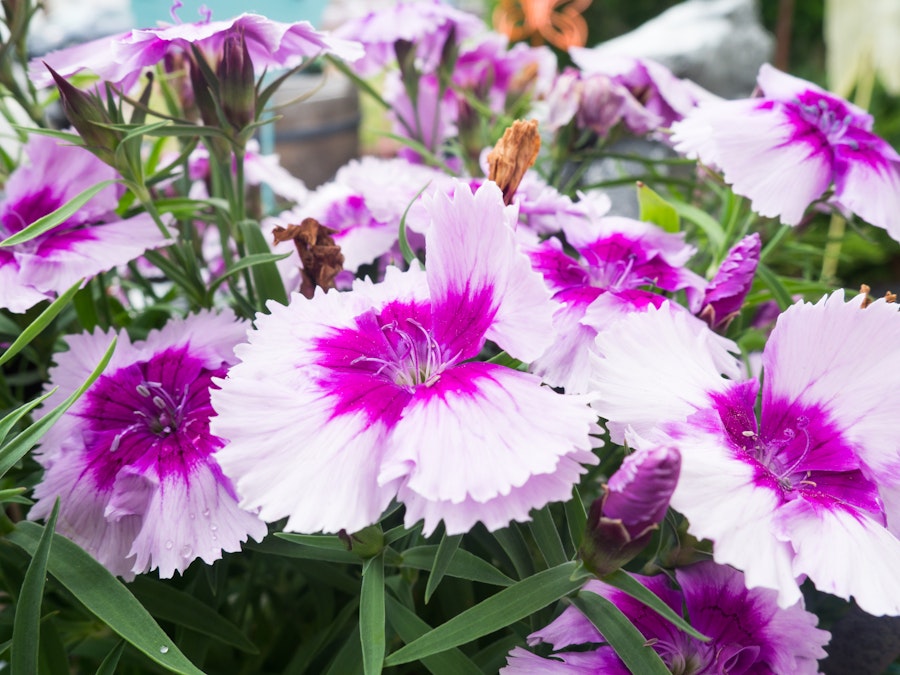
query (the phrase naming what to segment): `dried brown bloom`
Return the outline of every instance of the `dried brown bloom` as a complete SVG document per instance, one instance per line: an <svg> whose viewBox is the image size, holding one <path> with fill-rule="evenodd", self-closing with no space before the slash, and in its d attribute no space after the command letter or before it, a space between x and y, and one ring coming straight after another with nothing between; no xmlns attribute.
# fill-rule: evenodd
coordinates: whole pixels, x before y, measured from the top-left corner
<svg viewBox="0 0 900 675"><path fill-rule="evenodd" d="M517 120L504 132L503 136L489 153L487 157L489 168L488 178L498 184L502 191L505 204L509 205L526 171L534 164L540 149L540 139L537 121Z"/></svg>
<svg viewBox="0 0 900 675"><path fill-rule="evenodd" d="M336 275L343 270L344 257L331 235L336 231L322 225L313 218L306 218L298 225L291 225L285 228L280 226L273 228L274 244L293 240L302 262L300 293L306 297L312 299L316 285L325 290L333 288Z"/></svg>

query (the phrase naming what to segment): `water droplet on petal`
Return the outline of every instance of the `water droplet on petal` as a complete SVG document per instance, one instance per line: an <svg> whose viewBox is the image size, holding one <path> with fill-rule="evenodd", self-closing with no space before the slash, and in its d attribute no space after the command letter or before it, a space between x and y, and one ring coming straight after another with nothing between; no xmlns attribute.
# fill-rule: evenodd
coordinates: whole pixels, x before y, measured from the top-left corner
<svg viewBox="0 0 900 675"><path fill-rule="evenodd" d="M169 540L165 542L165 546L166 550L170 550L172 549L174 545L173 541Z"/></svg>
<svg viewBox="0 0 900 675"><path fill-rule="evenodd" d="M211 512L210 509L206 508L202 513L203 516L207 518L209 517Z"/></svg>
<svg viewBox="0 0 900 675"><path fill-rule="evenodd" d="M210 530L214 532L218 529L217 525L213 523L213 524L210 525Z"/></svg>
<svg viewBox="0 0 900 675"><path fill-rule="evenodd" d="M192 546L186 545L182 547L180 553L183 559L187 559L191 557L193 553Z"/></svg>
<svg viewBox="0 0 900 675"><path fill-rule="evenodd" d="M191 520L195 520L196 516L194 513L190 513L189 516L189 517Z"/></svg>
<svg viewBox="0 0 900 675"><path fill-rule="evenodd" d="M159 650L161 654L165 654L168 653L169 649L167 646L163 645L164 646L161 646Z"/></svg>

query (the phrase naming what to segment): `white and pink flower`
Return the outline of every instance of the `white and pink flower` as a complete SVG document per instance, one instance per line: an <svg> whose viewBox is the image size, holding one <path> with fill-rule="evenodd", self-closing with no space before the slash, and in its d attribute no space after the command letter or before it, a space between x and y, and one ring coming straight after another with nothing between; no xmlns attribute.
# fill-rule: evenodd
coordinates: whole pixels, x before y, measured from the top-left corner
<svg viewBox="0 0 900 675"><path fill-rule="evenodd" d="M348 293L320 293L310 300L294 295L289 306L270 305L271 314L257 316L257 328L236 351L241 360L213 394L213 431L230 441L216 456L239 492L242 504L270 522L287 516L286 530L304 532L356 531L375 522L395 497L405 505L407 527L424 519L424 533L431 534L442 520L448 533L464 533L480 521L490 529L505 527L513 520L528 520L530 509L568 498L585 465L596 462L588 435L595 417L582 398L558 395L532 375L475 359L488 339L525 362L539 355L553 339L549 293L514 241L515 207L504 207L500 190L491 182L472 193L467 184L459 183L451 198L438 191L426 205L432 223L426 232L427 271L390 268L383 283L357 282Z"/></svg>

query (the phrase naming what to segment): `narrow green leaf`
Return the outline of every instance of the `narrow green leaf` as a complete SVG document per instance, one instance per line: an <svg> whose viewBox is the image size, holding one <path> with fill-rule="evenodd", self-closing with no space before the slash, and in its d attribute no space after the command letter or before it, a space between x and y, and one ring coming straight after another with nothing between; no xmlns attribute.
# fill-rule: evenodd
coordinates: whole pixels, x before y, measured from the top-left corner
<svg viewBox="0 0 900 675"><path fill-rule="evenodd" d="M602 581L621 590L627 594L645 605L686 633L699 640L704 642L710 639L694 629L677 613L649 589L638 581L625 571L621 569L603 577Z"/></svg>
<svg viewBox="0 0 900 675"><path fill-rule="evenodd" d="M499 586L510 586L515 582L486 561L470 552L463 549L457 549L445 568L444 575ZM410 548L402 553L402 567L424 570L433 570L438 552L438 546L428 545Z"/></svg>
<svg viewBox="0 0 900 675"><path fill-rule="evenodd" d="M32 504L32 501L21 496L28 488L20 487L22 488L15 488L0 490L0 503L12 502L26 504Z"/></svg>
<svg viewBox="0 0 900 675"><path fill-rule="evenodd" d="M587 524L587 516L585 506L577 487L573 487L572 498L567 501L564 506L568 531L573 545L577 551L584 536Z"/></svg>
<svg viewBox="0 0 900 675"><path fill-rule="evenodd" d="M384 563L383 556L379 555L366 561L364 565L360 597L359 631L360 635L364 673L368 675L376 675L382 672L386 647L385 628L385 608Z"/></svg>
<svg viewBox="0 0 900 675"><path fill-rule="evenodd" d="M0 422L0 445L4 442L12 428L32 410L55 393L58 388L53 389L43 394L37 398L22 405L6 415Z"/></svg>
<svg viewBox="0 0 900 675"><path fill-rule="evenodd" d="M266 263L256 263L251 269L254 284L259 300L257 310L263 311L267 300L273 300L283 305L288 305L288 298L281 275L273 261ZM254 221L242 221L238 226L247 248L248 257L257 254L270 254L271 250L259 225Z"/></svg>
<svg viewBox="0 0 900 675"><path fill-rule="evenodd" d="M25 574L15 611L10 663L12 675L32 675L38 672L39 644L41 612L44 584L51 545L59 510L59 499L57 498L46 526L37 543L31 561Z"/></svg>
<svg viewBox="0 0 900 675"><path fill-rule="evenodd" d="M522 370L526 365L521 361L510 356L504 351L491 358L486 362L496 364L516 370Z"/></svg>
<svg viewBox="0 0 900 675"><path fill-rule="evenodd" d="M570 562L533 575L503 590L456 616L390 655L385 661L385 666L393 666L417 660L472 641L505 627L545 607L581 587L583 580L572 580L571 576L576 567L576 563Z"/></svg>
<svg viewBox="0 0 900 675"><path fill-rule="evenodd" d="M0 366L17 354L47 327L50 323L69 302L78 290L82 283L81 279L52 302L49 306L22 331L17 338L0 357Z"/></svg>
<svg viewBox="0 0 900 675"><path fill-rule="evenodd" d="M656 224L664 230L671 233L679 232L680 224L678 212L672 205L644 183L638 180L637 185L638 200L640 212L639 218L643 221Z"/></svg>
<svg viewBox="0 0 900 675"><path fill-rule="evenodd" d="M408 213L411 208L430 184L430 181L419 190L406 207L400 221L399 228L399 245L401 253L407 265L411 265L414 260L419 261L411 248L408 241L406 220Z"/></svg>
<svg viewBox="0 0 900 675"><path fill-rule="evenodd" d="M438 586L445 574L457 550L462 539L462 535L454 535L448 536L445 532L438 547L426 586L424 598L426 604L429 602L432 595Z"/></svg>
<svg viewBox="0 0 900 675"><path fill-rule="evenodd" d="M78 546L60 535L54 535L47 568L52 576L81 602L84 607L107 625L110 629L153 661L172 672L184 675L204 675L181 652L175 644L162 630L151 616L120 581ZM34 556L43 531L42 527L32 522L24 521L17 524L15 529L5 538Z"/></svg>
<svg viewBox="0 0 900 675"><path fill-rule="evenodd" d="M589 592L582 592L573 599L573 603L601 633L607 642L615 651L632 673L639 675L670 675L670 672L656 652L648 645L646 639L614 604L602 596Z"/></svg>
<svg viewBox="0 0 900 675"><path fill-rule="evenodd" d="M532 511L532 520L529 526L535 541L549 567L555 567L569 560L566 554L558 531L548 505L541 509Z"/></svg>
<svg viewBox="0 0 900 675"><path fill-rule="evenodd" d="M0 242L0 247L6 247L21 244L37 237L64 222L73 215L92 198L104 189L116 182L115 180L105 180L81 192L69 201L50 213L40 218L15 234Z"/></svg>
<svg viewBox="0 0 900 675"><path fill-rule="evenodd" d="M282 254L273 254L269 253L253 254L242 258L220 276L210 283L209 292L212 293L224 282L232 275L242 270L250 268L256 265L267 263L274 263L289 257L293 254L290 252Z"/></svg>
<svg viewBox="0 0 900 675"><path fill-rule="evenodd" d="M14 465L35 445L46 432L75 402L93 383L101 374L106 367L115 349L116 341L114 337L100 362L84 383L66 399L46 415L26 429L0 448L0 476L4 475Z"/></svg>
<svg viewBox="0 0 900 675"><path fill-rule="evenodd" d="M356 625L333 659L325 675L353 675L363 672L362 658L360 640L359 626Z"/></svg>
<svg viewBox="0 0 900 675"><path fill-rule="evenodd" d="M403 641L409 643L433 629L414 612L389 595L386 595L387 619L391 625ZM458 649L455 648L442 653L423 658L422 663L433 675L482 675L482 670Z"/></svg>
<svg viewBox="0 0 900 675"><path fill-rule="evenodd" d="M717 220L701 209L689 204L675 201L670 204L681 217L697 225L706 235L710 243L713 250L720 250L725 241L725 233L721 225Z"/></svg>
<svg viewBox="0 0 900 675"><path fill-rule="evenodd" d="M251 654L258 654L258 648L244 634L239 628L219 614L215 609L188 594L170 586L145 576L140 576L128 585L130 590L150 614L159 619L171 622L215 639Z"/></svg>
<svg viewBox="0 0 900 675"><path fill-rule="evenodd" d="M530 576L534 571L534 566L532 558L527 545L523 539L520 531L516 528L515 524L511 524L510 526L490 533L503 549L513 564L520 579Z"/></svg>
<svg viewBox="0 0 900 675"><path fill-rule="evenodd" d="M358 631L358 624L356 620L358 601L358 595L354 593L352 597L331 622L324 628L314 633L305 635L303 640L293 655L288 665L281 675L302 675L311 667L312 663L325 647L342 635L346 635L348 625L353 624L353 630ZM356 591L360 587L357 583Z"/></svg>
<svg viewBox="0 0 900 675"><path fill-rule="evenodd" d="M288 536L283 533L276 533L275 537L269 537L260 543L249 541L243 546L248 549L259 551L266 554L277 555L287 557L341 563L362 564L362 559L354 553L347 551L346 547L342 550L320 547L297 542L279 540Z"/></svg>
<svg viewBox="0 0 900 675"><path fill-rule="evenodd" d="M786 310L794 301L789 292L782 283L778 276L766 265L760 262L757 268L757 275L762 282L770 291L773 297L782 311Z"/></svg>
<svg viewBox="0 0 900 675"><path fill-rule="evenodd" d="M118 664L126 644L124 641L120 641L109 653L102 661L95 675L115 675Z"/></svg>

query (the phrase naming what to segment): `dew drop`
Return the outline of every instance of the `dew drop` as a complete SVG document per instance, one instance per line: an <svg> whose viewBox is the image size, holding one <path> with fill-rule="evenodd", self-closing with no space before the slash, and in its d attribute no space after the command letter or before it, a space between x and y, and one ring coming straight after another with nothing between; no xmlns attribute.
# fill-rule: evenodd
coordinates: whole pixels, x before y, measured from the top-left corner
<svg viewBox="0 0 900 675"><path fill-rule="evenodd" d="M173 547L173 541L169 540L167 540L165 544L166 551L167 550L171 550Z"/></svg>
<svg viewBox="0 0 900 675"><path fill-rule="evenodd" d="M187 559L191 557L193 553L193 549L190 545L186 545L182 547L180 553L183 559Z"/></svg>
<svg viewBox="0 0 900 675"><path fill-rule="evenodd" d="M167 646L163 645L164 646L161 646L159 650L161 654L165 654L168 653L169 649Z"/></svg>
<svg viewBox="0 0 900 675"><path fill-rule="evenodd" d="M210 525L210 530L214 532L217 531L218 527L217 525L213 523L213 524Z"/></svg>
<svg viewBox="0 0 900 675"><path fill-rule="evenodd" d="M202 513L203 517L207 518L209 517L211 512L210 509L206 508Z"/></svg>
<svg viewBox="0 0 900 675"><path fill-rule="evenodd" d="M195 520L196 516L194 513L190 513L189 516L189 517L191 520Z"/></svg>

